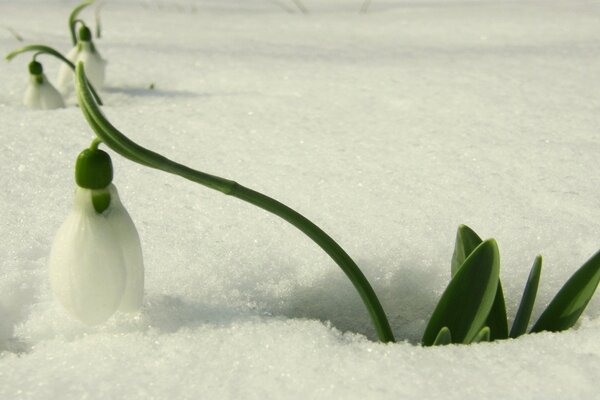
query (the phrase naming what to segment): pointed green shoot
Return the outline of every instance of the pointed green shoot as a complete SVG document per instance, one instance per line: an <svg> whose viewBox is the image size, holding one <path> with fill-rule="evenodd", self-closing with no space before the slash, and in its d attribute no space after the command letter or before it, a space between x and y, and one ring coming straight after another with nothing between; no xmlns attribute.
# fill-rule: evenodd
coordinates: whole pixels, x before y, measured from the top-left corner
<svg viewBox="0 0 600 400"><path fill-rule="evenodd" d="M490 329L487 325L481 329L473 339L471 342L472 343L489 342L490 340Z"/></svg>
<svg viewBox="0 0 600 400"><path fill-rule="evenodd" d="M450 330L446 327L443 327L439 332L435 339L433 343L433 346L438 346L451 344L452 342L452 338Z"/></svg>
<svg viewBox="0 0 600 400"><path fill-rule="evenodd" d="M574 325L584 310L594 293L600 280L600 251L597 251L583 266L579 268L560 290L544 311L530 332L551 331L562 331L568 329Z"/></svg>
<svg viewBox="0 0 600 400"><path fill-rule="evenodd" d="M508 338L508 321L506 307L501 282L499 279L495 298L490 312L486 321L486 324L490 329L491 340L500 340Z"/></svg>
<svg viewBox="0 0 600 400"><path fill-rule="evenodd" d="M459 269L466 259L472 252L483 240L468 226L461 224L457 231L454 251L451 262L451 272L453 277ZM493 306L485 324L490 327L491 335L492 340L503 339L508 338L508 323L505 302L501 283L499 280Z"/></svg>
<svg viewBox="0 0 600 400"><path fill-rule="evenodd" d="M481 243L467 258L460 269L452 279L443 294L430 319L422 339L423 345L429 346L434 343L439 331L445 326L452 332L453 343L468 343L474 338L484 325L493 304L498 285L499 276L499 253L496 240L490 239Z"/></svg>
<svg viewBox="0 0 600 400"><path fill-rule="evenodd" d="M530 319L538 289L542 265L542 258L539 254L535 259L528 278L521 301L510 332L510 338L516 338L526 333L526 332Z"/></svg>
<svg viewBox="0 0 600 400"><path fill-rule="evenodd" d="M461 224L458 228L455 243L455 247L451 262L451 275L453 278L469 255L474 251L477 246L482 243L482 239L468 226Z"/></svg>

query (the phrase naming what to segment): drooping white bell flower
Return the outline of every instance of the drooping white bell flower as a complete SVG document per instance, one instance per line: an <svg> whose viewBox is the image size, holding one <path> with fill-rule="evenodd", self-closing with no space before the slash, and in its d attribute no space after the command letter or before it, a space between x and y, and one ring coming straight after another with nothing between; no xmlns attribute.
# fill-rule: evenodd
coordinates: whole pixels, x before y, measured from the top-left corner
<svg viewBox="0 0 600 400"><path fill-rule="evenodd" d="M144 284L144 270L140 239L136 228L126 209L122 206L116 187L112 184L108 187L111 200L111 205L107 216L123 252L127 276L126 284L124 294L119 306L119 311L130 312L138 311L142 304Z"/></svg>
<svg viewBox="0 0 600 400"><path fill-rule="evenodd" d="M26 89L23 100L24 105L31 109L42 110L47 110L51 109L64 108L65 104L61 94L58 91L48 80L43 71L42 65L36 61L32 61L29 65L29 83Z"/></svg>
<svg viewBox="0 0 600 400"><path fill-rule="evenodd" d="M70 61L76 66L80 61L84 63L86 70L86 76L96 90L100 90L103 87L105 78L105 68L107 63L100 55L96 47L91 39L91 31L84 26L79 29L79 40L76 46L71 49L66 57ZM57 85L61 93L65 96L70 95L74 90L74 72L68 65L64 64L60 66L57 81Z"/></svg>
<svg viewBox="0 0 600 400"><path fill-rule="evenodd" d="M138 310L142 303L144 279L144 272L140 242L135 226L121 202L116 188L112 183L112 166L108 154L95 148L91 148L81 153L77 161L76 172L77 187L73 209L56 234L49 259L50 285L55 296L68 312L75 318L88 325L92 325L104 322L118 310L129 312Z"/></svg>

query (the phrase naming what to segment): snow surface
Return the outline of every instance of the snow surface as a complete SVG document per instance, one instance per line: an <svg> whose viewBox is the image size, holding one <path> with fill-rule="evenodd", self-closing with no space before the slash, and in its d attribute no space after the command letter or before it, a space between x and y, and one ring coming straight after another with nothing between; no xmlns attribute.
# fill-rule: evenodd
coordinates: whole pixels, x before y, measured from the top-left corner
<svg viewBox="0 0 600 400"><path fill-rule="evenodd" d="M68 317L49 293L46 262L52 239L73 203L73 160L93 137L73 99L66 110L32 112L21 106L29 55L0 66L0 185L0 399L289 399L484 399L488 398L561 399L600 398L600 294L592 300L577 328L561 334L545 333L489 344L424 349L417 345L426 322L448 281L455 229L464 222L485 237L495 237L500 245L503 281L509 314L513 317L535 254L542 253L545 262L534 319L575 269L600 248L600 135L600 3L596 1L412 1L372 0L368 14L357 14L362 2L303 0L310 13L303 16L286 0L114 1L103 7L103 38L96 43L108 63L107 87L102 93L109 118L133 139L184 164L237 181L279 199L306 215L334 237L359 264L381 298L399 344L379 344L360 299L338 267L314 244L282 220L237 200L115 156L116 184L142 238L147 282L144 308L138 316L117 315L100 327L86 328ZM30 43L45 43L65 52L71 47L65 20L76 2L51 0L0 1L0 25L14 28ZM3 55L21 45L8 31L0 28L0 50ZM41 56L50 80L56 79L57 61ZM92 22L91 10L81 16Z"/></svg>

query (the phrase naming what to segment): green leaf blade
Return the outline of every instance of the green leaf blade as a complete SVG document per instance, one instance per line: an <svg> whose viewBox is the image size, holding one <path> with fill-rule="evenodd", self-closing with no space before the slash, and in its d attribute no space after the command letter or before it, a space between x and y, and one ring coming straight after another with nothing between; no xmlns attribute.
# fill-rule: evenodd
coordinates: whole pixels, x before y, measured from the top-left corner
<svg viewBox="0 0 600 400"><path fill-rule="evenodd" d="M515 338L524 334L525 334L528 326L535 301L539 284L541 274L542 262L542 258L539 254L535 260L532 267L524 290L523 295L510 332L510 337Z"/></svg>
<svg viewBox="0 0 600 400"><path fill-rule="evenodd" d="M451 262L451 275L453 278L467 258L483 241L471 228L465 225L461 224L458 228L456 236L454 251Z"/></svg>
<svg viewBox="0 0 600 400"><path fill-rule="evenodd" d="M499 280L493 304L485 324L490 328L491 340L500 340L508 338L508 321L504 296L501 281Z"/></svg>
<svg viewBox="0 0 600 400"><path fill-rule="evenodd" d="M432 345L434 346L438 346L447 345L452 343L452 338L450 330L447 327L443 327L439 332L434 341Z"/></svg>
<svg viewBox="0 0 600 400"><path fill-rule="evenodd" d="M441 329L446 326L452 333L452 339L454 343L468 343L474 338L484 325L493 304L498 284L499 266L499 252L495 240L490 239L483 242L469 255L444 292L430 319L422 339L423 345L428 346L432 345Z"/></svg>
<svg viewBox="0 0 600 400"><path fill-rule="evenodd" d="M486 326L481 329L473 339L471 342L472 343L489 342L491 338L491 334L490 327Z"/></svg>
<svg viewBox="0 0 600 400"><path fill-rule="evenodd" d="M456 274L463 264L466 259L482 241L479 235L468 226L461 224L458 228L456 236L454 251L451 262L451 271L453 277ZM486 321L486 325L489 326L492 340L504 339L508 338L508 322L504 297L501 283L499 281L493 305L489 315Z"/></svg>
<svg viewBox="0 0 600 400"><path fill-rule="evenodd" d="M565 330L571 328L576 322L584 310L596 289L600 280L600 251L598 251L581 267L576 271L560 290L544 311L530 332L552 331L556 332Z"/></svg>

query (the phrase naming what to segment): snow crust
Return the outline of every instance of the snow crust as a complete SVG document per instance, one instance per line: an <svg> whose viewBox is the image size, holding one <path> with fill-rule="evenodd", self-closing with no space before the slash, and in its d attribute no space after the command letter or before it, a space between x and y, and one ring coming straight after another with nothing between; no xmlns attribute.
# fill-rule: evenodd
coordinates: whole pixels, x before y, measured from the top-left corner
<svg viewBox="0 0 600 400"><path fill-rule="evenodd" d="M139 143L191 167L229 178L265 193L300 211L336 239L357 262L379 295L399 343L388 345L378 343L363 304L341 271L322 251L288 224L256 208L178 178L138 166L115 154L115 184L141 235L146 271L146 294L142 311L134 317L119 313L102 326L90 329L69 318L52 298L47 277L47 259L54 234L71 209L74 189L73 168L76 156L94 137L71 97L67 109L33 112L20 105L27 82L27 55L1 65L0 94L0 206L0 399L229 399L487 399L598 399L597 379L600 373L600 294L593 299L576 329L561 334L543 333L490 344L421 349L417 344L436 302L448 282L455 229L466 222L483 237L496 237L502 257L501 273L509 315L513 317L535 254L545 256L535 319L569 276L600 247L599 135L600 117L600 3L580 1L372 1L368 14L357 14L362 2L305 0L308 16L295 11L292 1L108 1L102 12L103 37L95 43L108 63L103 108L115 125ZM35 0L18 2L0 1L0 25L13 27L29 43L45 43L65 52L71 47L65 20L75 1ZM21 46L7 30L0 30L1 54ZM47 76L54 82L59 62L41 55ZM85 11L81 17L93 22L93 12Z"/></svg>

